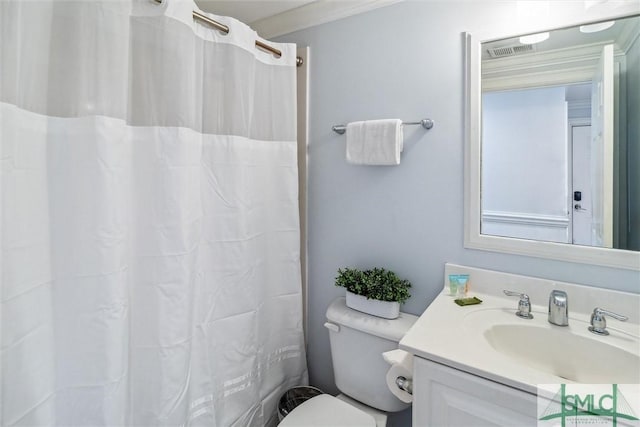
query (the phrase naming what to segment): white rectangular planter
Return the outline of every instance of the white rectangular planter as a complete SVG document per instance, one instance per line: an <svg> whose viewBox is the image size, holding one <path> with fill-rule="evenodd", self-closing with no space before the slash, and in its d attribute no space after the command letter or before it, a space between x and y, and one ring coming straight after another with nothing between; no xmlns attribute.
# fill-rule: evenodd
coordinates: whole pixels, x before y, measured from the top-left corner
<svg viewBox="0 0 640 427"><path fill-rule="evenodd" d="M348 291L346 293L346 304L349 308L379 317L390 319L394 319L399 316L400 308L400 303L393 301L384 301L373 299L368 299L367 297L355 294Z"/></svg>

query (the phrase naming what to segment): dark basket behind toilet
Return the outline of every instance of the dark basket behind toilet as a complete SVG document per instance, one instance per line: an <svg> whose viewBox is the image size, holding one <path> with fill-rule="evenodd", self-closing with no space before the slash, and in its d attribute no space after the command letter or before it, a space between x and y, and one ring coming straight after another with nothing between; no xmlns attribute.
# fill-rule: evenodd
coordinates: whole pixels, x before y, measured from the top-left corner
<svg viewBox="0 0 640 427"><path fill-rule="evenodd" d="M294 409L309 399L325 393L319 389L311 386L298 386L300 387L295 387L288 390L280 397L278 404L278 416L280 422Z"/></svg>

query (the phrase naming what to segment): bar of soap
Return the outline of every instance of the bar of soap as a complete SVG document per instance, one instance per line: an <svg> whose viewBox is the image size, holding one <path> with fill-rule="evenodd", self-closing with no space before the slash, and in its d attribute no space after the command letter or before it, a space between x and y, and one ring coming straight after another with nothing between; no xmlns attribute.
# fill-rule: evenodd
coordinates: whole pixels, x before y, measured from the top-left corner
<svg viewBox="0 0 640 427"><path fill-rule="evenodd" d="M461 306L472 305L479 304L483 301L478 298L474 296L475 297L456 299L454 301L455 303Z"/></svg>

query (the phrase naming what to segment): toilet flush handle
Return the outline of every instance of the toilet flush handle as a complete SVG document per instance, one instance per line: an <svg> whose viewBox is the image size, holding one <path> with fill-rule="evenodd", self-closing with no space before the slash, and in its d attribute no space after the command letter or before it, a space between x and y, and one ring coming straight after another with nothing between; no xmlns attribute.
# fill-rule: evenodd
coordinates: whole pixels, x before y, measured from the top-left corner
<svg viewBox="0 0 640 427"><path fill-rule="evenodd" d="M340 326L336 324L330 322L326 322L324 325L326 328L333 332L339 332L340 330Z"/></svg>

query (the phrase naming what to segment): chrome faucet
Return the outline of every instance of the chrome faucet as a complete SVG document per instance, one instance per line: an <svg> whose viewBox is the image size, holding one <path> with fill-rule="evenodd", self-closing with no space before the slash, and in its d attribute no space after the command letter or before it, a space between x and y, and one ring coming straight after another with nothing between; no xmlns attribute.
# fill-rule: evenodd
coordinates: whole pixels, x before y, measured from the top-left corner
<svg viewBox="0 0 640 427"><path fill-rule="evenodd" d="M593 333L600 335L610 335L606 328L606 322L605 315L609 316L620 321L624 321L628 320L628 317L600 308L595 308L591 316L591 326L588 327L588 330Z"/></svg>
<svg viewBox="0 0 640 427"><path fill-rule="evenodd" d="M520 299L518 305L518 310L515 314L519 317L526 319L533 319L533 315L531 313L531 307L530 300L528 295L524 293L506 290L503 290L504 294L508 296L518 296Z"/></svg>
<svg viewBox="0 0 640 427"><path fill-rule="evenodd" d="M568 326L568 297L565 291L558 290L553 290L549 296L548 317L549 323L560 326Z"/></svg>

